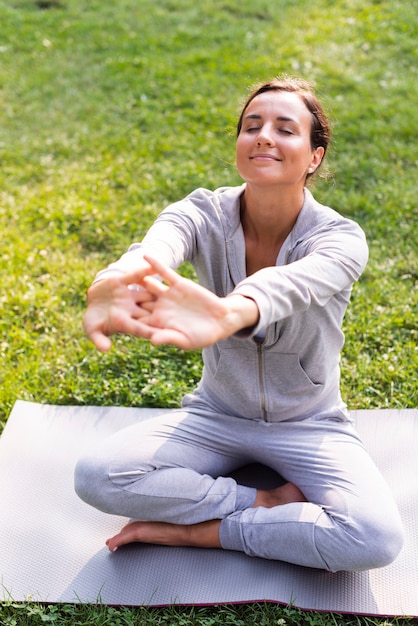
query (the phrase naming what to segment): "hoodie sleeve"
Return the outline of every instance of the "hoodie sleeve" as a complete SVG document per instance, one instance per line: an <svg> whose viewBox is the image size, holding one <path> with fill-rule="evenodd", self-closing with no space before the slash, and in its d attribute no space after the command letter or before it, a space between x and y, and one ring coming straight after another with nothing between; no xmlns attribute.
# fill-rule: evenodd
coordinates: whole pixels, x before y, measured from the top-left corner
<svg viewBox="0 0 418 626"><path fill-rule="evenodd" d="M312 306L325 307L331 298L342 291L350 291L353 283L359 278L368 260L368 248L364 232L354 221L343 219L338 223L329 223L322 226L320 231L305 241L297 243L289 253L289 261L286 265L264 268L239 283L233 292L253 299L258 305L260 316L257 326L242 332L240 335L253 336L271 324L299 312L305 311Z"/></svg>
<svg viewBox="0 0 418 626"><path fill-rule="evenodd" d="M176 268L183 262L191 258L195 244L196 225L199 220L199 215L192 203L187 198L168 207L161 212L140 243L133 243L126 252L119 259L97 274L95 281L117 274L124 274L136 270L140 264L145 254L151 254L172 268Z"/></svg>

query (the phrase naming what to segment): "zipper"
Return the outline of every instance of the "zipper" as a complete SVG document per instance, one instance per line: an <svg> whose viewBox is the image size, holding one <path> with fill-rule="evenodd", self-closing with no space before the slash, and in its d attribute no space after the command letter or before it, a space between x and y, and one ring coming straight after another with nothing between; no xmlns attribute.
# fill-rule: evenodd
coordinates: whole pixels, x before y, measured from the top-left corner
<svg viewBox="0 0 418 626"><path fill-rule="evenodd" d="M263 363L262 359L263 351L263 347L267 340L267 328L266 333L262 341L260 342L253 338L257 346L257 357L258 377L261 400L262 420L267 423L270 423L267 417L266 398L265 389L263 379ZM288 264L292 253L295 246L292 248L287 248L285 255L284 265Z"/></svg>
<svg viewBox="0 0 418 626"><path fill-rule="evenodd" d="M265 393L263 379L262 350L265 338L262 343L257 342L257 351L258 373L259 384L261 399L261 410L262 408L263 421L267 422L267 415L265 397Z"/></svg>

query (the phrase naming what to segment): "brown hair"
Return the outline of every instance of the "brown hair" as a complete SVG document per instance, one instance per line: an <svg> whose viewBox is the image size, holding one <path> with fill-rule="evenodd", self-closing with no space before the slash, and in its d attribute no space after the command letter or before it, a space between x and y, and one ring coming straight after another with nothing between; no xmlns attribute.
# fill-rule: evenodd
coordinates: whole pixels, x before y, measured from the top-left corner
<svg viewBox="0 0 418 626"><path fill-rule="evenodd" d="M323 108L316 95L311 84L306 80L299 78L284 76L286 77L278 77L268 82L262 83L254 88L248 97L242 109L237 125L237 136L239 135L242 127L243 118L246 110L252 100L261 94L270 91L282 91L294 93L299 96L312 116L311 133L310 138L312 150L323 146L325 155L331 139L331 127ZM307 178L313 175L308 173Z"/></svg>

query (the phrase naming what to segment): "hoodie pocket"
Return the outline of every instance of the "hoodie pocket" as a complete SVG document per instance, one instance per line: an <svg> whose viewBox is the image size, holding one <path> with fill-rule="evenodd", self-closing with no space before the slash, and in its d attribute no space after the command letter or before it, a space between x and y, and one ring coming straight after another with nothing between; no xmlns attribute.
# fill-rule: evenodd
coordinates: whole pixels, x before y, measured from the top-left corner
<svg viewBox="0 0 418 626"><path fill-rule="evenodd" d="M270 354L265 350L264 357L264 364L263 369L265 384L267 403L267 410L272 411L280 411L285 408L292 413L295 409L297 412L302 411L313 404L324 389L324 384L313 381L302 366L299 357L298 353L280 353ZM320 379L321 372L318 371L318 379Z"/></svg>

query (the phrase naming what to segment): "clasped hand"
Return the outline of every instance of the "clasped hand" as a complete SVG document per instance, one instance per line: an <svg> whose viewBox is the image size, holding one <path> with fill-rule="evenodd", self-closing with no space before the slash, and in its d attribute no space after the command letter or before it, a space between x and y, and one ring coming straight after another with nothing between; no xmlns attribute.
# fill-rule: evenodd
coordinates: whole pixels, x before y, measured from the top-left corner
<svg viewBox="0 0 418 626"><path fill-rule="evenodd" d="M88 306L84 319L84 327L87 335L99 350L108 351L111 345L110 336L117 333L127 334L147 339L154 345L170 344L183 349L196 349L208 346L231 335L241 329L255 324L258 319L258 308L254 301L240 295L233 294L221 298L192 281L183 277L167 266L146 255L143 267L132 273L106 278L92 285L88 292ZM161 276L162 282L151 275Z"/></svg>

